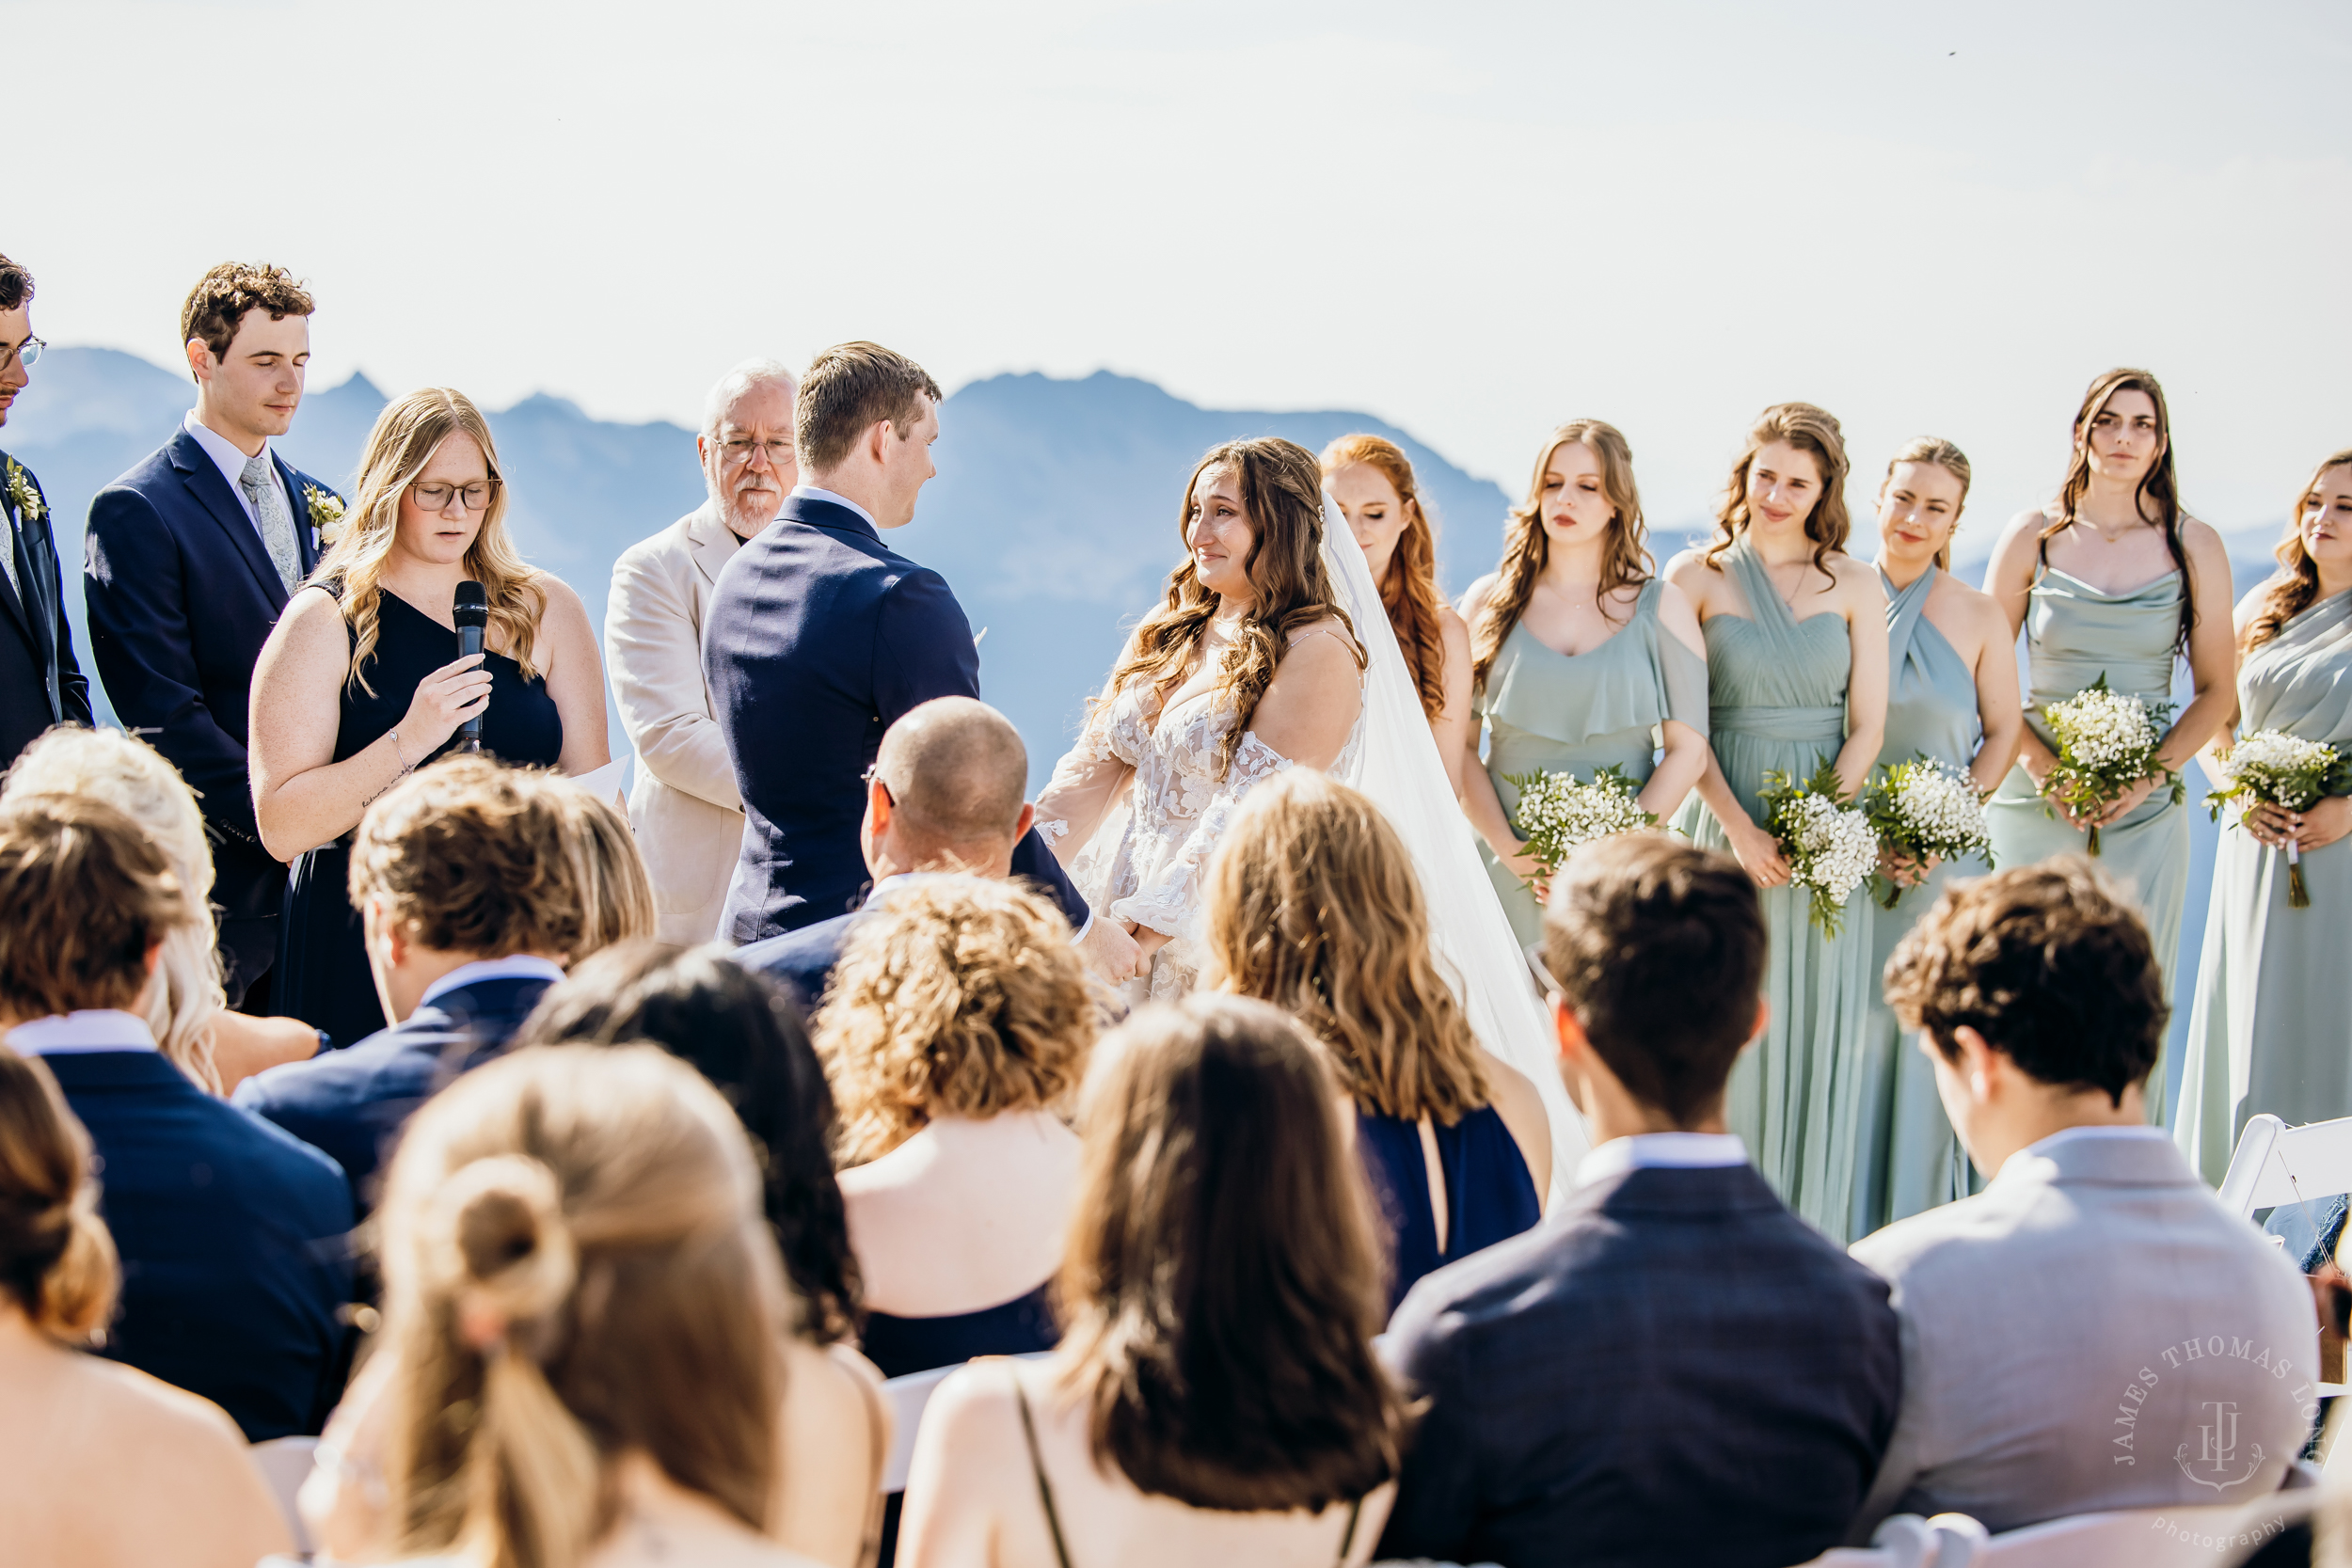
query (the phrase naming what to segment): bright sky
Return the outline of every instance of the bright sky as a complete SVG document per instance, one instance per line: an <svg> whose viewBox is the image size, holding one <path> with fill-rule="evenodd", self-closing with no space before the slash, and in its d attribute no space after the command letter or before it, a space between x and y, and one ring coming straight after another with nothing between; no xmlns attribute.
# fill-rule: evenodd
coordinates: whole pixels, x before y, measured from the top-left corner
<svg viewBox="0 0 2352 1568"><path fill-rule="evenodd" d="M169 3L0 0L8 59L1 249L37 273L36 327L53 342L115 345L170 362L180 299L205 265L231 255L281 261L313 283L317 386L361 367L389 389L445 381L497 404L546 388L606 417L694 420L704 388L738 358L869 336L916 356L949 386L1005 370L1134 372L1214 406L1358 407L1393 420L1518 494L1544 431L1567 417L1602 416L1629 433L1653 524L1701 515L1754 412L1786 397L1821 402L1845 420L1865 502L1893 445L1925 430L1954 437L1976 458L1975 550L2008 514L2053 487L2082 385L2116 362L2156 369L2171 394L2188 504L2225 529L2276 520L2315 461L2352 441L2352 15L2339 0L1936 4L1290 5L1281 0L832 4Z"/></svg>

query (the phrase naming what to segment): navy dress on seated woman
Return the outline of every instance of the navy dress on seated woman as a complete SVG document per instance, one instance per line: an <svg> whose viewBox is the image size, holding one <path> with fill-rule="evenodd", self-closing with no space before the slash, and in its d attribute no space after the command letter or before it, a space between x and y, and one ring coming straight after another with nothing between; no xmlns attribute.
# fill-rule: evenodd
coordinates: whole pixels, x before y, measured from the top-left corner
<svg viewBox="0 0 2352 1568"><path fill-rule="evenodd" d="M1468 1112L1451 1127L1431 1121L1446 1198L1448 1221L1441 1249L1432 1198L1433 1183L1419 1121L1357 1111L1359 1154L1391 1240L1393 1264L1389 1305L1392 1312L1415 1282L1435 1270L1534 1227L1541 1214L1540 1201L1524 1158L1498 1112L1489 1104Z"/></svg>
<svg viewBox="0 0 2352 1568"><path fill-rule="evenodd" d="M1060 1331L1050 1304L1050 1281L1009 1302L971 1312L928 1317L903 1317L869 1311L861 1342L864 1353L888 1379L955 1365L983 1356L1029 1354L1052 1350L1060 1341Z"/></svg>
<svg viewBox="0 0 2352 1568"><path fill-rule="evenodd" d="M337 1047L352 1045L387 1026L365 951L360 916L348 900L350 834L301 854L293 865L285 895L273 1008L322 1030ZM387 590L379 591L378 641L364 673L373 692L350 681L343 686L334 762L345 761L379 739L405 718L421 682L459 657L457 633ZM563 720L542 676L526 680L517 660L492 651L484 657L493 683L482 727L482 750L516 766L554 766L563 752ZM454 735L437 756L459 744Z"/></svg>

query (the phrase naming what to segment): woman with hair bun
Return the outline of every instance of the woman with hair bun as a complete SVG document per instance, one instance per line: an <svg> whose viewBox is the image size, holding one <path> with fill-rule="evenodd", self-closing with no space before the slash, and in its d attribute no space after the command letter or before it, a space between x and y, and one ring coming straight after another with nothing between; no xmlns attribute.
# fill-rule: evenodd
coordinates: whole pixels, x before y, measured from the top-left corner
<svg viewBox="0 0 2352 1568"><path fill-rule="evenodd" d="M0 1045L0 1562L100 1568L147 1568L163 1562L193 1568L248 1568L260 1557L291 1549L289 1531L235 1425L215 1404L119 1363L87 1354L113 1317L119 1281L116 1251L98 1212L89 1141L43 1067Z"/></svg>
<svg viewBox="0 0 2352 1568"><path fill-rule="evenodd" d="M2343 921L2352 911L2352 797L2329 794L2298 813L2270 804L2226 815L2217 854L2201 965L2190 1013L2175 1136L2178 1146L2208 1180L2218 1186L2247 1119L2267 1111L2293 1125L2352 1117L2352 1055L2344 1049L2345 1021L2352 1016L2352 965L2345 962ZM2326 457L2297 499L2291 529L2276 549L2280 570L2242 600L2235 614L2241 654L2235 716L2200 755L2208 776L2220 784L2226 749L2238 736L2267 728L2328 745L2352 758L2352 447ZM2294 845L2310 906L2292 906L2285 850Z"/></svg>
<svg viewBox="0 0 2352 1568"><path fill-rule="evenodd" d="M1673 825L1703 847L1729 850L1758 885L1769 934L1767 1027L1736 1066L1728 1088L1727 1121L1785 1202L1835 1241L1850 1239L1864 1115L1856 1039L1865 1028L1878 984L1869 970L1872 900L1866 884L1848 896L1835 938L1812 922L1809 892L1790 886L1790 871L1759 798L1773 772L1803 785L1829 762L1843 796L1858 793L1878 761L1885 720L1888 650L1884 596L1875 572L1844 553L1850 529L1844 488L1850 466L1837 420L1815 405L1790 402L1767 408L1751 428L1718 512L1718 533L1707 547L1678 554L1667 573L1691 599L1705 631L1710 684L1710 763Z"/></svg>
<svg viewBox="0 0 2352 1568"><path fill-rule="evenodd" d="M1565 771L1588 781L1600 768L1616 767L1640 788L1640 804L1662 821L1672 816L1706 771L1709 723L1707 659L1700 624L1683 589L1654 576L1629 448L1621 433L1598 420L1578 420L1553 430L1539 451L1526 498L1510 512L1502 566L1471 586L1462 604L1471 628L1470 679L1492 740L1482 764L1475 724L1466 728L1459 765L1465 810L1479 832L1487 871L1522 947L1541 938L1540 900L1529 885L1542 875L1511 821L1519 792L1511 777Z"/></svg>

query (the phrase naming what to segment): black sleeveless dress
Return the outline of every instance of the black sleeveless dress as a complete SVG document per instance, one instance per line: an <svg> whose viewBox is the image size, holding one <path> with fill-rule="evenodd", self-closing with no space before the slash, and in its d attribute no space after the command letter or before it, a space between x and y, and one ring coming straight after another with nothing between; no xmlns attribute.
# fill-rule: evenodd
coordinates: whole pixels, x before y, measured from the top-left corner
<svg viewBox="0 0 2352 1568"><path fill-rule="evenodd" d="M283 907L273 1006L279 1015L294 1017L328 1035L331 1046L348 1046L386 1026L362 940L360 917L348 899L349 833L300 856L292 867ZM458 657L457 634L388 591L380 592L379 638L366 674L374 693L345 684L334 761L347 760L382 737L405 715L420 682ZM564 742L560 714L541 677L526 680L516 660L491 652L485 657L493 684L483 724L483 750L512 765L555 766ZM434 755L454 749L454 736Z"/></svg>

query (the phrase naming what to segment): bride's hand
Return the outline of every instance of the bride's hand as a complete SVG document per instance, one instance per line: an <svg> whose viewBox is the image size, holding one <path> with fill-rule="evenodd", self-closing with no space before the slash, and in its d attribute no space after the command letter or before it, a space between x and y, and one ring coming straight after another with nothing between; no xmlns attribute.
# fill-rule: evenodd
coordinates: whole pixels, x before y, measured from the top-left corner
<svg viewBox="0 0 2352 1568"><path fill-rule="evenodd" d="M1158 951L1171 940L1170 935L1131 923L1128 927L1139 955L1138 974L1147 974Z"/></svg>
<svg viewBox="0 0 2352 1568"><path fill-rule="evenodd" d="M1746 820L1724 823L1732 853L1759 887L1772 888L1786 885L1790 879L1790 870L1775 837Z"/></svg>

